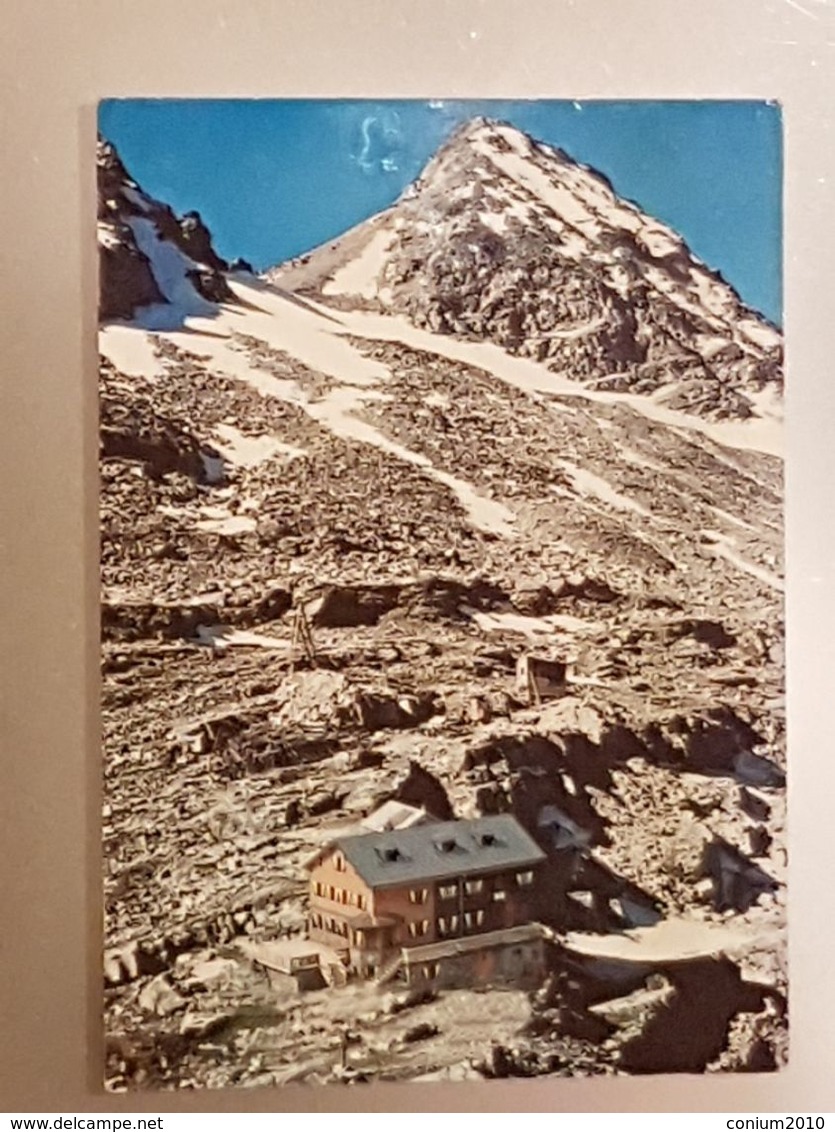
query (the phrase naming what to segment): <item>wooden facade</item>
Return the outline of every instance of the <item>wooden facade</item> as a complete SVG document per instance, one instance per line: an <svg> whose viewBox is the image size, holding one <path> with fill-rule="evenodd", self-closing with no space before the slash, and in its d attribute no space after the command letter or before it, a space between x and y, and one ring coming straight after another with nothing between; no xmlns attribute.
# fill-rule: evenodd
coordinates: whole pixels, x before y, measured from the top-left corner
<svg viewBox="0 0 835 1132"><path fill-rule="evenodd" d="M475 851L452 867L445 860L441 875L410 875L408 879L364 877L338 842L324 849L310 864L308 931L311 940L320 941L343 954L349 968L366 977L375 976L403 950L499 932L530 923L536 916L537 873L544 857L535 845L520 861L519 851L509 863L485 861ZM448 827L465 826L471 823L445 823Z"/></svg>

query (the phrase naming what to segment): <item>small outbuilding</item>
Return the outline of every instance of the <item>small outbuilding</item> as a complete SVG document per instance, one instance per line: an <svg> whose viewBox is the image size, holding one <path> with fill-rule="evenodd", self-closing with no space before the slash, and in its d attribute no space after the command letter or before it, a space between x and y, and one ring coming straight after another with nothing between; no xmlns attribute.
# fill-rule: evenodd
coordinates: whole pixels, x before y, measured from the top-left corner
<svg viewBox="0 0 835 1132"><path fill-rule="evenodd" d="M565 662L527 653L519 658L516 671L518 692L526 698L529 704L538 704L545 700L557 698L565 694L567 686L567 666Z"/></svg>
<svg viewBox="0 0 835 1132"><path fill-rule="evenodd" d="M322 943L305 938L297 937L259 944L252 944L245 948L245 953L252 962L266 971L271 986L275 989L289 992L317 990L329 985L344 985L346 979L345 968L347 960L347 952L340 952Z"/></svg>

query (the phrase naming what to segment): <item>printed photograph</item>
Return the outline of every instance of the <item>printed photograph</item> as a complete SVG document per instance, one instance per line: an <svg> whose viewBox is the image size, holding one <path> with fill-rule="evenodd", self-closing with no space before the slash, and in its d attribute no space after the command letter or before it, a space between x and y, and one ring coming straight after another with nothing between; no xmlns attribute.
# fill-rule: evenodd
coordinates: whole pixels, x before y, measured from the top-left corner
<svg viewBox="0 0 835 1132"><path fill-rule="evenodd" d="M100 1069L107 1091L646 1074L776 1072L788 1062L783 551L782 127L779 105L762 101L136 100L102 101L97 119L105 1064Z"/></svg>

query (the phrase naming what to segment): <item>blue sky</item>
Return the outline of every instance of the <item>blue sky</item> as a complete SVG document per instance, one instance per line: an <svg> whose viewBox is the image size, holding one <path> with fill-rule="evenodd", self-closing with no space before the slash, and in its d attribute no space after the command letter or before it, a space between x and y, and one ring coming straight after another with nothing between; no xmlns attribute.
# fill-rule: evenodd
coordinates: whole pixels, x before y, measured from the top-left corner
<svg viewBox="0 0 835 1132"><path fill-rule="evenodd" d="M217 251L226 258L246 257L258 271L314 247L392 203L457 124L477 114L504 119L606 174L618 192L679 231L699 258L722 273L748 303L779 324L782 319L782 139L779 107L763 102L562 101L158 100L109 100L99 106L99 129L116 145L131 175L149 192L181 212L197 208L212 231Z"/></svg>

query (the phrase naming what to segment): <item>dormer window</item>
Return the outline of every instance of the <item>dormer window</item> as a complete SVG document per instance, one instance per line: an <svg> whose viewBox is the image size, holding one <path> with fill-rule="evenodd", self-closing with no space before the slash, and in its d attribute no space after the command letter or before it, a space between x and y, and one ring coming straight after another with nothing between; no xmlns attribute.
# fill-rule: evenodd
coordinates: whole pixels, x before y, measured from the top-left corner
<svg viewBox="0 0 835 1132"><path fill-rule="evenodd" d="M485 848L495 847L500 844L499 840L494 833L487 832L480 835L479 840L480 845Z"/></svg>
<svg viewBox="0 0 835 1132"><path fill-rule="evenodd" d="M437 852L443 855L447 855L458 852L465 852L464 848L454 837L443 839L435 842L435 847Z"/></svg>
<svg viewBox="0 0 835 1132"><path fill-rule="evenodd" d="M405 860L405 856L397 846L388 846L390 847L378 848L375 851L379 859L385 864L394 863Z"/></svg>

